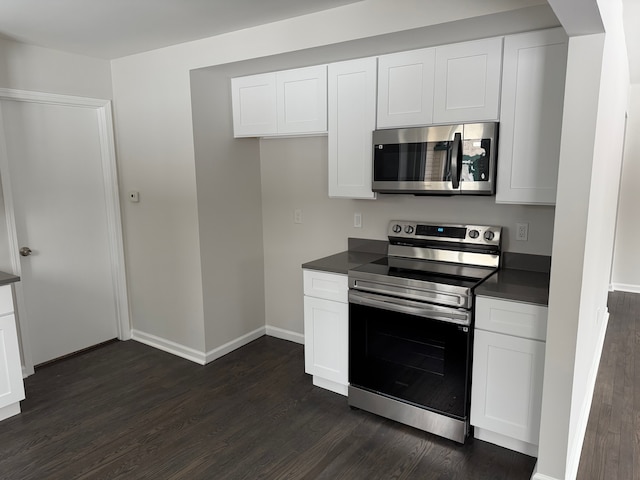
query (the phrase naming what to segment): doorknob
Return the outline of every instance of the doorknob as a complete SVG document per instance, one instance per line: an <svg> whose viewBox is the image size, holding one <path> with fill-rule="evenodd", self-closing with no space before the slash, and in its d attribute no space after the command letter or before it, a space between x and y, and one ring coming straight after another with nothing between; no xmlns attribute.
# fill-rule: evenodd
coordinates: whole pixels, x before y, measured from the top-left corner
<svg viewBox="0 0 640 480"><path fill-rule="evenodd" d="M32 254L32 250L28 247L21 247L19 250L20 255L26 257L26 256L30 256Z"/></svg>

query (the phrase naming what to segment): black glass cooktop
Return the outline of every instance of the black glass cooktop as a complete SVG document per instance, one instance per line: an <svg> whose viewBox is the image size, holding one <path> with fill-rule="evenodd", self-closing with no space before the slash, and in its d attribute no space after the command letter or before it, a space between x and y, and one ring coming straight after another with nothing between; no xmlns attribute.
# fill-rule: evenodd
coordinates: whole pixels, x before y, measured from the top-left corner
<svg viewBox="0 0 640 480"><path fill-rule="evenodd" d="M353 269L353 271L383 276L405 278L414 280L473 288L497 270L495 268L471 266L424 260L420 260L397 257L386 257Z"/></svg>

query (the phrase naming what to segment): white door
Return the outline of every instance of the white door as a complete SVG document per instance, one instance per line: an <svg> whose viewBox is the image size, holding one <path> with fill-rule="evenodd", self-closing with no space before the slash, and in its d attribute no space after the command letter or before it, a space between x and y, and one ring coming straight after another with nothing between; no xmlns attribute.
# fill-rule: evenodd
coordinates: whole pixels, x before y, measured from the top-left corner
<svg viewBox="0 0 640 480"><path fill-rule="evenodd" d="M18 305L23 338L28 344L33 366L114 338L118 336L118 311L117 284L114 280L108 218L109 211L102 165L104 138L102 144L98 109L66 105L16 101L4 98L0 102L8 171L15 224L16 247L32 249L30 255L20 257L19 271L22 300Z"/></svg>

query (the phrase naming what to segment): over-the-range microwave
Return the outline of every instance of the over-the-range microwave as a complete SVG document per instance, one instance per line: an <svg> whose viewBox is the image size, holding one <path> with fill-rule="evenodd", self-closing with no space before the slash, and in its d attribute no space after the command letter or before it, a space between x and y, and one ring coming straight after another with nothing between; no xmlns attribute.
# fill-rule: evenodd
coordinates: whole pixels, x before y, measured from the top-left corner
<svg viewBox="0 0 640 480"><path fill-rule="evenodd" d="M475 123L394 129L377 130L373 132L373 173L372 190L381 193L405 193L419 195L493 195L495 191L496 159L498 123Z"/></svg>

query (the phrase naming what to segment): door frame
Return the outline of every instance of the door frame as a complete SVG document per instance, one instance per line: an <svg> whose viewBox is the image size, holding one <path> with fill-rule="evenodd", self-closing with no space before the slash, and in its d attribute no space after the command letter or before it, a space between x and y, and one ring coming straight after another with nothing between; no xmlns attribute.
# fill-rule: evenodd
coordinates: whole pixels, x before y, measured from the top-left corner
<svg viewBox="0 0 640 480"><path fill-rule="evenodd" d="M97 117L101 150L101 167L105 192L105 203L107 211L108 242L111 268L111 279L115 297L116 324L119 340L127 340L131 338L130 314L127 289L123 237L116 160L111 101L100 99L0 88L0 100L8 100L91 109L96 111ZM9 170L9 160L7 152L3 116L0 107L0 174L4 200L9 250L14 275L21 276L21 266L16 226L12 186ZM23 374L27 376L34 373L30 341L27 334L29 321L26 311L22 283L16 282L14 291L23 358Z"/></svg>

